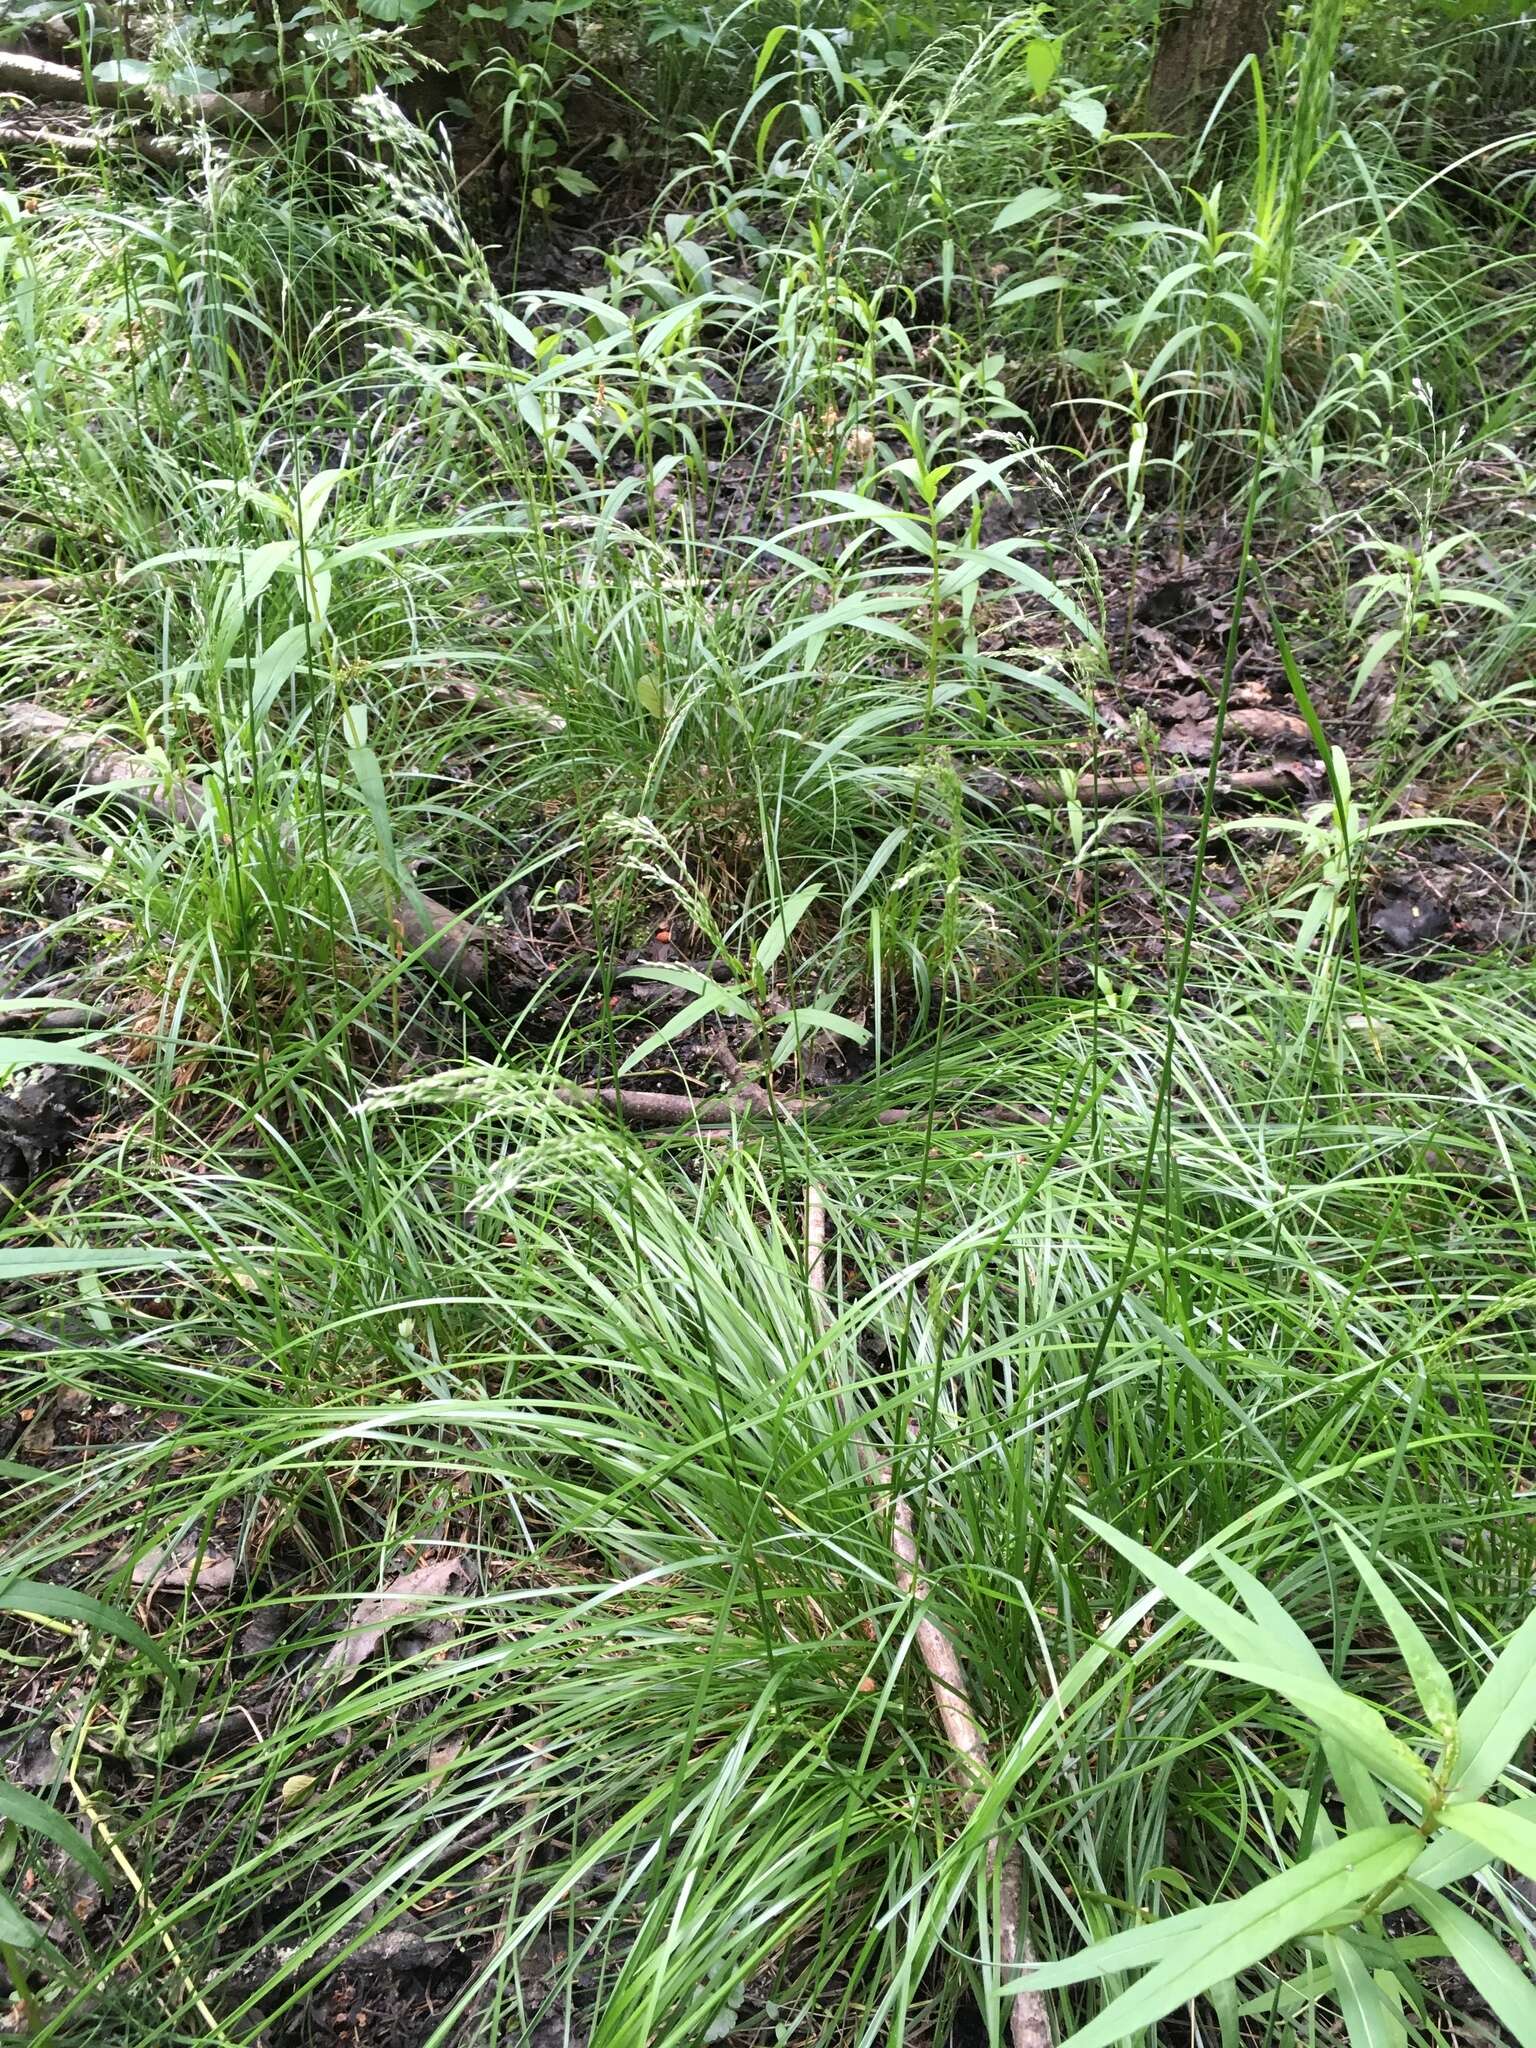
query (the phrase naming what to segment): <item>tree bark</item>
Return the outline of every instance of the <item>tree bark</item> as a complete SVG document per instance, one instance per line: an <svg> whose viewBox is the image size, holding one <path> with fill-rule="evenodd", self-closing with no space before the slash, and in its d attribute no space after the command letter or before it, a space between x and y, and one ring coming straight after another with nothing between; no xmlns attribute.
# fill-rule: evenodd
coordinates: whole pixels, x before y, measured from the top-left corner
<svg viewBox="0 0 1536 2048"><path fill-rule="evenodd" d="M1278 0L1165 0L1159 16L1157 43L1143 108L1146 127L1184 139L1200 132L1232 74L1251 56L1263 57L1269 45L1278 13Z"/></svg>
<svg viewBox="0 0 1536 2048"><path fill-rule="evenodd" d="M95 133L0 120L0 156L21 151L55 155L68 162L93 165L105 154L138 155L167 169L194 161L194 146L173 137L141 134L133 130Z"/></svg>
<svg viewBox="0 0 1536 2048"><path fill-rule="evenodd" d="M159 98L147 88L98 79L89 81L77 70L17 52L0 52L0 94L26 97L37 104L94 104L106 109L140 113L158 112L162 103L175 113L204 120L211 127L227 130L272 126L278 114L277 100L269 93L207 93Z"/></svg>

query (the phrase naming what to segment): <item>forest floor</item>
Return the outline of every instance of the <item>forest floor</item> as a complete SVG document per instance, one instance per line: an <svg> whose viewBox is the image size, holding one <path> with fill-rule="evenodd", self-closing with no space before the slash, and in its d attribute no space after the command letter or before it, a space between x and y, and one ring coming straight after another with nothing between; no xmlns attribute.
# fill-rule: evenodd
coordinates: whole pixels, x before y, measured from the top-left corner
<svg viewBox="0 0 1536 2048"><path fill-rule="evenodd" d="M13 172L0 267L0 1270L7 1383L6 1771L96 1844L100 1876L57 1842L17 1856L5 1881L17 2028L57 2043L346 2044L978 2043L1004 2038L1013 1999L989 1956L1001 1841L1022 1872L1022 1933L1042 1958L1258 1885L1359 1814L1307 1717L1148 1590L1150 1569L1254 1571L1353 1696L1429 1754L1395 1623L1354 1564L1358 1543L1409 1604L1465 1701L1530 1608L1536 894L1536 434L1527 231L1480 187L1402 199L1370 298L1350 299L1381 199L1363 171L1297 229L1287 354L1214 300L1260 289L1263 208L1233 174L1231 247L1187 277L1199 209L1158 186L1165 222L1075 229L1096 282L1042 329L1044 255L977 235L968 271L908 190L893 240L878 151L857 123L724 190L708 164L598 241L573 221L510 254L470 237L439 157L373 107L370 143L313 190L269 162L174 183L140 165ZM1390 1888L1327 1959L1258 1955L1210 1993L1225 2040L1336 2037L1349 1954L1418 2040L1517 2039L1483 1981ZM1486 1861L1463 1903L1530 1962L1530 1892ZM934 1631L977 1712L984 1796L957 1767ZM1058 2034L1089 2023L1096 1990L1061 1979Z"/></svg>

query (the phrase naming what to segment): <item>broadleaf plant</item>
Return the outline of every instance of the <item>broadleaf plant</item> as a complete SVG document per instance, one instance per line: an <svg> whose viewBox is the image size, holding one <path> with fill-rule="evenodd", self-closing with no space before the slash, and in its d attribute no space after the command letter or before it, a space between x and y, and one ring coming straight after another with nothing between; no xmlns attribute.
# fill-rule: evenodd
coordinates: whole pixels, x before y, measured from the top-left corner
<svg viewBox="0 0 1536 2048"><path fill-rule="evenodd" d="M1536 1985L1482 1918L1444 1893L1502 1863L1536 1882L1536 1799L1484 1800L1502 1784L1536 1721L1536 1614L1526 1618L1464 1705L1426 1635L1367 1554L1345 1534L1341 1543L1397 1648L1424 1719L1395 1732L1382 1708L1335 1676L1280 1601L1239 1565L1218 1559L1242 1600L1241 1609L1103 1520L1078 1510L1079 1518L1134 1566L1186 1617L1232 1652L1228 1660L1196 1660L1196 1668L1218 1671L1270 1694L1309 1728L1336 1795L1317 1804L1297 1789L1292 1808L1315 1819L1300 1835L1293 1860L1238 1898L1106 1938L1081 1953L1029 1972L1028 1987L1043 1991L1141 1969L1142 1974L1063 2044L1065 2048L1112 2048L1199 1996L1218 1997L1237 1975L1297 1947L1309 1960L1304 1974L1283 1987L1303 2002L1331 1996L1353 2048L1388 2048L1405 2038L1399 2003L1426 1946L1420 1931L1390 1917L1412 1912L1522 2047L1536 2044ZM1328 1818L1331 1803L1345 1818L1342 1832Z"/></svg>

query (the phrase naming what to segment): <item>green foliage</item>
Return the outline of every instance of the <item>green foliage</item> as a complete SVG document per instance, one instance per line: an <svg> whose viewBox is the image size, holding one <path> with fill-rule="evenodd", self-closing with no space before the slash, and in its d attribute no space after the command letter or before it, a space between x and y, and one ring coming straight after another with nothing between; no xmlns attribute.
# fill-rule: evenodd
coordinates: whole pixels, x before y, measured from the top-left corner
<svg viewBox="0 0 1536 2048"><path fill-rule="evenodd" d="M22 993L0 1087L47 1064L103 1091L0 1220L8 1392L31 1425L11 1455L5 1645L26 1750L69 1760L69 1790L0 1794L6 1842L57 1890L104 1845L126 1881L41 1946L42 1897L16 1880L8 1971L40 2041L282 2044L397 1938L428 1945L409 2025L428 2043L1005 2040L1017 1983L996 1962L999 1848L1019 1847L1025 1917L1063 2041L1146 2036L1188 2002L1202 2036L1442 2048L1465 2034L1458 1969L1511 2039L1529 2040L1531 1776L1532 1022L1523 819L1533 794L1529 151L1509 22L1411 8L1294 20L1211 152L1154 163L1134 127L1150 8L770 10L373 5L203 14L118 57L167 82L281 83L297 117L278 150L21 179L0 191L0 693L50 702L205 797L195 817L148 816L8 761L1 971ZM1137 686L1180 578L1217 621L1178 653L1193 724L1248 709L1237 653L1274 649L1329 795L1245 813L1178 809ZM1383 965L1364 915L1379 878L1437 849L1474 916L1497 888L1499 945ZM469 1002L413 964L392 919L428 894L493 935L517 975ZM962 1792L921 1652L925 1621L957 1645L992 1769ZM594 1088L728 1091L738 1123L636 1133L599 1113ZM106 1014L101 1038L33 1020L77 996ZM892 1550L890 1500L909 1510L919 1573Z"/></svg>
<svg viewBox="0 0 1536 2048"><path fill-rule="evenodd" d="M1315 1792L1294 1785L1288 1805L1311 1831L1311 1844L1286 1868L1223 1908L1196 1907L1159 1927L1156 1965L1071 2038L1070 2048L1104 2048L1297 1942L1324 1945L1326 1972L1307 1967L1305 1997L1334 1988L1353 2048L1403 2036L1403 1996L1422 2009L1427 1993L1414 1976L1414 1944L1390 1935L1384 1917L1410 1903L1429 1903L1430 1925L1516 2040L1536 2040L1536 1990L1489 1934L1454 1902L1434 1897L1450 1868L1463 1881L1500 1856L1528 1876L1536 1866L1536 1801L1490 1807L1477 1798L1504 1777L1536 1723L1536 1617L1527 1618L1460 1711L1451 1680L1420 1628L1369 1558L1345 1536L1343 1543L1363 1589L1386 1623L1416 1692L1423 1720L1399 1737L1377 1708L1331 1675L1307 1634L1258 1581L1219 1558L1249 1611L1244 1614L1109 1525L1084 1515L1097 1534L1137 1566L1184 1615L1218 1640L1235 1661L1204 1666L1261 1688L1308 1723L1316 1748L1302 1779L1332 1781L1345 1832L1336 1835ZM1114 1937L1030 1980L1037 1988L1118 1974L1140 1958L1143 1948ZM1446 1865L1447 1838L1476 1844L1484 1863ZM1387 1822L1393 1804L1406 1818Z"/></svg>

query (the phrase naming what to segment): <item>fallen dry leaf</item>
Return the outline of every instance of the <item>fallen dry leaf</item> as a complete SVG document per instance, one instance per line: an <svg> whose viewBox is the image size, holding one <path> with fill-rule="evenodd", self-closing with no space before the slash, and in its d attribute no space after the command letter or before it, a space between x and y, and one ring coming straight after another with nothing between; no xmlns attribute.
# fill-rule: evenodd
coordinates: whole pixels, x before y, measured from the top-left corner
<svg viewBox="0 0 1536 2048"><path fill-rule="evenodd" d="M432 1748L429 1754L427 1777L429 1790L436 1791L464 1747L464 1737L452 1737Z"/></svg>
<svg viewBox="0 0 1536 2048"><path fill-rule="evenodd" d="M1297 715L1268 708L1237 706L1230 710L1226 722L1226 735L1269 745L1281 753L1304 751L1311 743L1311 734L1304 720ZM1164 734L1162 744L1166 752L1194 759L1209 759L1214 738L1214 720L1206 719L1180 721Z"/></svg>
<svg viewBox="0 0 1536 2048"><path fill-rule="evenodd" d="M320 1671L354 1669L374 1652L388 1628L412 1615L435 1598L449 1591L457 1580L468 1580L468 1569L461 1557L452 1557L421 1566L396 1578L383 1592L358 1602L350 1617L346 1634L333 1644L322 1661Z"/></svg>
<svg viewBox="0 0 1536 2048"><path fill-rule="evenodd" d="M132 1581L136 1586L147 1586L151 1592L194 1590L207 1593L226 1591L234 1584L238 1569L237 1560L232 1556L200 1548L197 1539L189 1536L172 1545L160 1547L147 1553L133 1566Z"/></svg>

